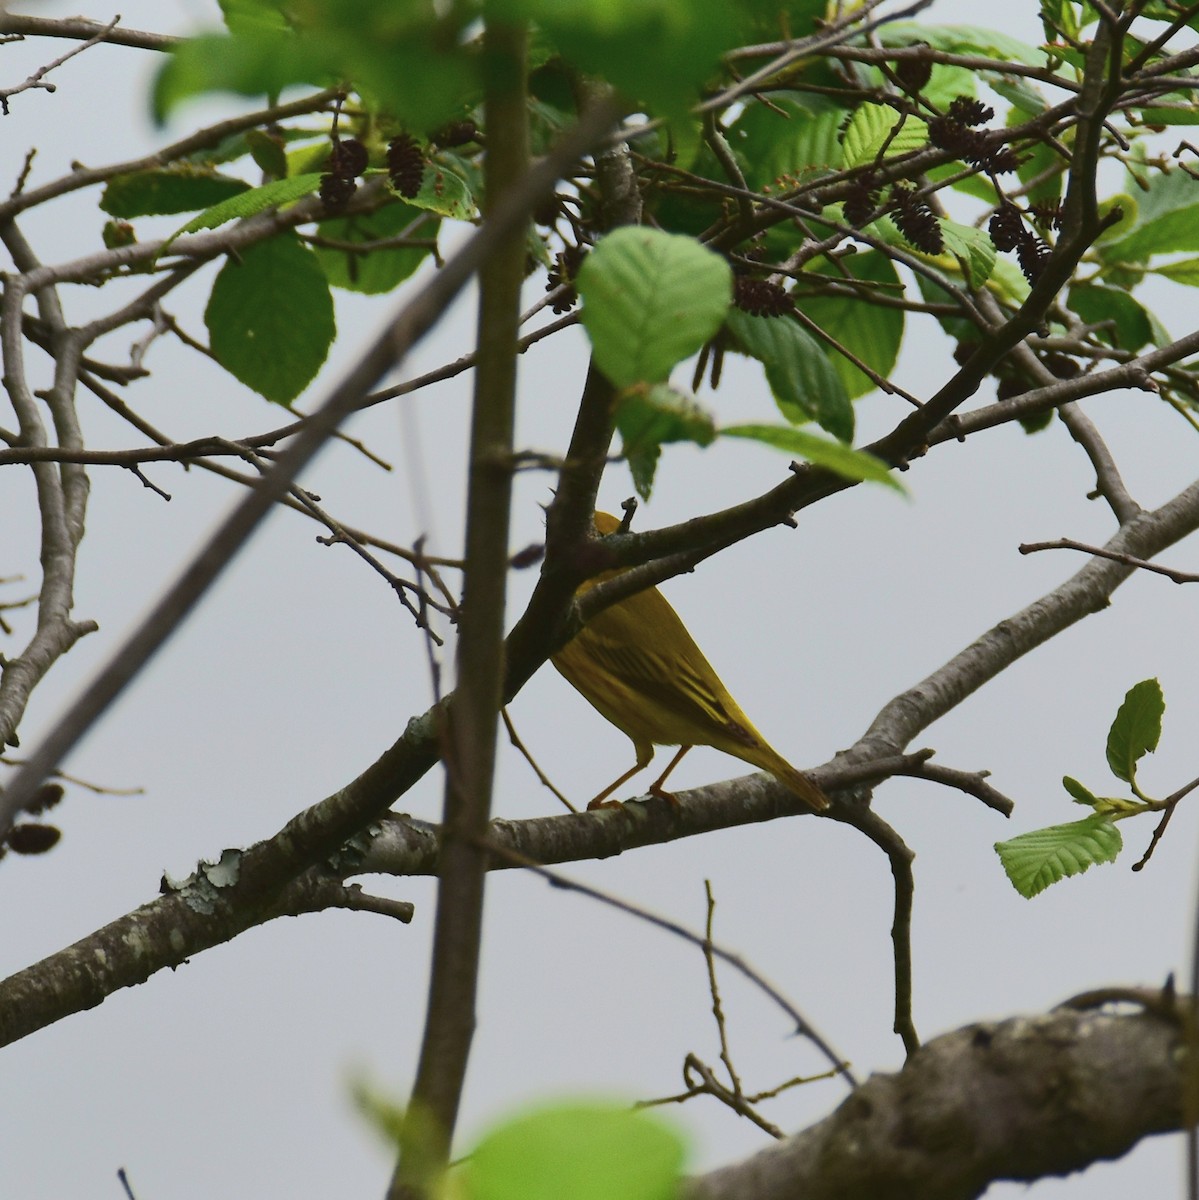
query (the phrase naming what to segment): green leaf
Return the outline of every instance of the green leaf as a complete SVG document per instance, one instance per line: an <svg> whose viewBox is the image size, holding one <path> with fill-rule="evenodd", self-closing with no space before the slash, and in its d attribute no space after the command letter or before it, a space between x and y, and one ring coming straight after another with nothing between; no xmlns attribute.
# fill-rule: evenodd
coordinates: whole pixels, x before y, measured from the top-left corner
<svg viewBox="0 0 1199 1200"><path fill-rule="evenodd" d="M1192 258L1178 261L1153 268L1154 273L1159 274L1177 283L1193 287L1199 286L1199 258Z"/></svg>
<svg viewBox="0 0 1199 1200"><path fill-rule="evenodd" d="M855 450L839 442L832 442L793 427L756 424L744 424L719 429L719 435L753 440L802 458L816 466L823 467L849 480L881 483L903 494L907 491L884 462L867 452Z"/></svg>
<svg viewBox="0 0 1199 1200"><path fill-rule="evenodd" d="M712 417L691 398L661 383L647 388L643 386L631 388L619 397L615 411L615 425L621 434L624 454L629 464L636 489L643 499L649 499L662 443L689 441L705 447L715 439L716 432Z"/></svg>
<svg viewBox="0 0 1199 1200"><path fill-rule="evenodd" d="M716 332L725 317L731 298L732 274L727 262L692 238L641 227L625 227L607 235L581 265L577 285L583 304L581 319L590 337L598 366L617 387L665 381L675 365L697 351Z"/></svg>
<svg viewBox="0 0 1199 1200"><path fill-rule="evenodd" d="M431 252L427 247L374 248L360 253L316 245L315 252L332 286L367 294L379 294L389 291L414 273ZM317 228L319 237L337 242L365 244L394 238L422 214L419 210L402 203L393 203L370 214L330 219L321 222ZM439 224L436 220L426 220L414 237L429 241L436 240Z"/></svg>
<svg viewBox="0 0 1199 1200"><path fill-rule="evenodd" d="M1004 62L1018 62L1037 67L1045 67L1047 59L1043 51L1017 39L992 29L963 25L933 25L916 22L896 22L878 29L878 36L885 46L901 46L923 41L935 49L957 54L989 57L997 60L995 70L1001 75Z"/></svg>
<svg viewBox="0 0 1199 1200"><path fill-rule="evenodd" d="M1147 261L1153 254L1185 252L1199 250L1199 196L1194 179L1182 172L1154 173L1144 187L1130 169L1128 181L1123 190L1138 197L1137 227L1128 235L1116 241L1101 243L1100 252L1104 263Z"/></svg>
<svg viewBox="0 0 1199 1200"><path fill-rule="evenodd" d="M1093 284L1086 284L1071 288L1068 294L1068 307L1085 322L1092 325L1107 322L1113 323L1096 331L1097 335L1110 344L1134 352L1153 340L1153 331L1148 315L1142 306L1125 290Z"/></svg>
<svg viewBox="0 0 1199 1200"><path fill-rule="evenodd" d="M685 1150L680 1137L656 1117L621 1106L579 1103L541 1109L503 1124L483 1139L463 1164L461 1178L465 1200L673 1200L679 1193Z"/></svg>
<svg viewBox="0 0 1199 1200"><path fill-rule="evenodd" d="M1114 775L1128 783L1134 783L1137 763L1145 754L1156 751L1161 732L1161 723L1164 712L1164 697L1160 684L1155 677L1134 685L1127 693L1109 731L1106 750L1108 763Z"/></svg>
<svg viewBox="0 0 1199 1200"><path fill-rule="evenodd" d="M946 219L938 219L946 248L957 260L968 286L973 290L983 286L990 278L996 262L996 251L990 237L984 231Z"/></svg>
<svg viewBox="0 0 1199 1200"><path fill-rule="evenodd" d="M163 124L179 104L195 96L216 90L254 97L279 94L286 86L300 83L322 86L335 79L319 46L288 33L243 30L236 35L201 35L176 45L155 78L151 98L152 115L158 124Z"/></svg>
<svg viewBox="0 0 1199 1200"><path fill-rule="evenodd" d="M217 275L204 315L212 352L220 363L243 383L272 401L288 403L301 393L323 364L335 333L333 305L326 277L315 255L288 232L243 249L239 261L228 260Z"/></svg>
<svg viewBox="0 0 1199 1200"><path fill-rule="evenodd" d="M231 33L262 32L286 32L291 28L275 0L218 0L227 27Z"/></svg>
<svg viewBox="0 0 1199 1200"><path fill-rule="evenodd" d="M1122 848L1122 838L1116 826L1104 817L1094 814L1079 821L1053 826L1023 834L1004 842L995 842L995 848L1010 882L1023 897L1031 898L1063 878L1080 874L1096 864L1113 862Z"/></svg>
<svg viewBox="0 0 1199 1200"><path fill-rule="evenodd" d="M845 385L820 345L791 317L770 317L752 316L738 309L731 309L725 324L741 352L764 363L767 379L780 410L788 420L797 423L812 419L843 442L852 441L854 429L854 412Z"/></svg>
<svg viewBox="0 0 1199 1200"><path fill-rule="evenodd" d="M843 140L844 165L849 168L875 161L885 151L885 157L894 157L923 148L928 142L927 124L920 118L898 114L891 107L872 103L864 103L856 109L845 132Z"/></svg>
<svg viewBox="0 0 1199 1200"><path fill-rule="evenodd" d="M420 191L415 197L404 197L404 203L449 218L465 221L473 220L477 212L474 197L465 179L455 170L441 161L434 161L425 165Z"/></svg>
<svg viewBox="0 0 1199 1200"><path fill-rule="evenodd" d="M742 166L748 184L752 189L771 191L827 174L842 167L841 127L845 118L845 107L822 98L783 93L772 96L771 107L751 103L729 128L727 139Z"/></svg>
<svg viewBox="0 0 1199 1200"><path fill-rule="evenodd" d="M894 265L884 254L873 251L840 257L837 269L866 284L860 297L797 296L798 307L808 318L882 377L887 378L895 366L903 336L905 321L903 309L873 305L864 298L875 292L884 296L899 298L904 292ZM829 346L825 352L843 384L849 397L855 399L874 390L876 384L843 355ZM809 264L809 270L821 270L821 264Z"/></svg>
<svg viewBox="0 0 1199 1200"><path fill-rule="evenodd" d="M246 146L256 165L263 171L275 177L282 178L288 174L287 166L288 162L283 138L271 135L261 130L251 129L244 134Z"/></svg>
<svg viewBox="0 0 1199 1200"><path fill-rule="evenodd" d="M1117 241L1103 244L1102 255L1105 262L1145 261L1155 254L1184 252L1199 250L1199 204L1188 208L1174 211L1143 225L1128 236Z"/></svg>
<svg viewBox="0 0 1199 1200"><path fill-rule="evenodd" d="M209 169L183 163L164 168L117 175L110 179L102 193L99 205L102 211L119 218L129 219L147 215L159 215L194 211L205 208L248 190L249 186L243 180L217 173Z"/></svg>
<svg viewBox="0 0 1199 1200"><path fill-rule="evenodd" d="M180 229L174 237L220 226L230 220L247 218L272 207L292 202L318 190L321 176L315 173L273 181L230 197L200 213Z"/></svg>
<svg viewBox="0 0 1199 1200"><path fill-rule="evenodd" d="M1077 780L1069 776L1063 776L1063 786L1072 798L1074 802L1093 807L1098 803L1098 799L1093 793Z"/></svg>
<svg viewBox="0 0 1199 1200"><path fill-rule="evenodd" d="M633 102L646 102L661 116L681 118L708 77L718 68L720 55L737 44L738 25L734 5L719 3L693 3L680 0L550 0L497 0L494 9L535 22L575 68L603 77Z"/></svg>

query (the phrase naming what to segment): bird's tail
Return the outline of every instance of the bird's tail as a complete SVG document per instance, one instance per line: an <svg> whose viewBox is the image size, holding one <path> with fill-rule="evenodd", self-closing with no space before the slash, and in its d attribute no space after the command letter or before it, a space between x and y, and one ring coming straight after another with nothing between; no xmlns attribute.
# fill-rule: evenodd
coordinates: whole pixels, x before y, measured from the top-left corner
<svg viewBox="0 0 1199 1200"><path fill-rule="evenodd" d="M830 805L829 799L818 786L792 766L776 752L768 747L764 747L764 752L754 758L754 764L766 770L814 810L820 812L827 810Z"/></svg>

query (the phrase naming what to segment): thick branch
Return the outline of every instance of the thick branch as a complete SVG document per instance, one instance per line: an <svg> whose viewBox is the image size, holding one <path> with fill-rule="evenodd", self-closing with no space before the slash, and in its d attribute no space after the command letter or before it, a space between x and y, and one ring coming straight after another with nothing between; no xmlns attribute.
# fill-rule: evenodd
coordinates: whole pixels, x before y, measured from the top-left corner
<svg viewBox="0 0 1199 1200"><path fill-rule="evenodd" d="M824 1121L742 1162L694 1179L684 1193L688 1200L909 1200L973 1200L997 1180L1029 1181L1082 1169L1097 1161L1120 1157L1147 1135L1179 1129L1182 1122L1182 1072L1187 1043L1179 1021L1149 1012L1126 1015L1059 1009L1044 1015L969 1026L928 1042L897 1074L873 1076Z"/></svg>

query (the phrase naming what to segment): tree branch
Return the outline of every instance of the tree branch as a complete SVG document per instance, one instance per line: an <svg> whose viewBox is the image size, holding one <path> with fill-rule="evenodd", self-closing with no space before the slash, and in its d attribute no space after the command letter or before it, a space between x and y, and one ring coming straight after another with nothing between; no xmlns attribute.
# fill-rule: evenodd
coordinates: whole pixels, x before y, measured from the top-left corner
<svg viewBox="0 0 1199 1200"><path fill-rule="evenodd" d="M1043 1015L972 1025L937 1038L920 1049L897 1075L874 1075L824 1121L741 1162L693 1179L683 1193L690 1200L870 1200L974 1200L996 1180L1028 1181L1079 1170L1097 1161L1120 1157L1145 1136L1181 1128L1183 1072L1188 1050L1181 1020L1148 1010L1131 1015L1058 1009Z"/></svg>

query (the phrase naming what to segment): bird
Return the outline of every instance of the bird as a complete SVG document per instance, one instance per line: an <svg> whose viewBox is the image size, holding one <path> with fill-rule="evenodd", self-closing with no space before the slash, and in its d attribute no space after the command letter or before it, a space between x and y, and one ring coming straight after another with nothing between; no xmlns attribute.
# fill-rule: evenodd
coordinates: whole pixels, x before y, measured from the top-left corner
<svg viewBox="0 0 1199 1200"><path fill-rule="evenodd" d="M658 779L649 788L649 793L678 805L677 798L662 785L689 749L696 745L708 745L768 772L815 811L827 810L830 802L820 788L798 771L766 742L727 690L672 606L656 587L649 587L595 614L569 642L550 657L555 668L597 711L632 740L637 762L589 802L588 810L612 805L611 794L651 762L656 744L681 747ZM609 513L594 512L595 532L605 536L621 529L621 522ZM576 596L623 572L619 569L600 573L579 586Z"/></svg>

